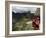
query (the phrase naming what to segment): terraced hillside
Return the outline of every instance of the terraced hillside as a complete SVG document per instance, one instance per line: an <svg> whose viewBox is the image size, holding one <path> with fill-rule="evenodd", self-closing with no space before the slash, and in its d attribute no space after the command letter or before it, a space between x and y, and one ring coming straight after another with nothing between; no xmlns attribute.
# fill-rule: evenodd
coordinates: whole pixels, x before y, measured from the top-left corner
<svg viewBox="0 0 46 38"><path fill-rule="evenodd" d="M34 17L34 14L32 12L31 14L29 10L28 12L18 13L16 13L12 12L12 27L13 29L11 30L16 31L20 31L23 30L21 31L26 30L33 30L32 23L32 17Z"/></svg>

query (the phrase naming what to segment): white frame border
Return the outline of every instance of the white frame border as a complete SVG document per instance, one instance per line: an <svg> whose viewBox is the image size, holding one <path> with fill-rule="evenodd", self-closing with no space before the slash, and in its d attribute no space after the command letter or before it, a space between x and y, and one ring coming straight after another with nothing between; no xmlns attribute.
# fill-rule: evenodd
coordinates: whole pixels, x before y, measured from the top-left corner
<svg viewBox="0 0 46 38"><path fill-rule="evenodd" d="M24 5L24 6L21 4L10 4L10 8L9 19L9 34L21 34L32 33L43 33L43 6L41 5ZM40 8L40 15L41 19L40 17L41 20L40 23L41 21L40 26L41 24L40 29L41 30L37 30L27 31L12 31L12 6L20 6L25 7L23 6L30 7L36 7Z"/></svg>

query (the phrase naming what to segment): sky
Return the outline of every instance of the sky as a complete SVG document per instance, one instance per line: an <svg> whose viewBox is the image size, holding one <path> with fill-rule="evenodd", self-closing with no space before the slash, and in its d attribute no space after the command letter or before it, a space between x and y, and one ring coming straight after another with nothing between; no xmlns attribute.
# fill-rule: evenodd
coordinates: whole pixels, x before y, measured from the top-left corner
<svg viewBox="0 0 46 38"><path fill-rule="evenodd" d="M36 13L34 12L38 9L35 7L23 7L13 6L12 9L13 12L17 13L17 12L21 13L25 11L25 12L30 11L32 13Z"/></svg>

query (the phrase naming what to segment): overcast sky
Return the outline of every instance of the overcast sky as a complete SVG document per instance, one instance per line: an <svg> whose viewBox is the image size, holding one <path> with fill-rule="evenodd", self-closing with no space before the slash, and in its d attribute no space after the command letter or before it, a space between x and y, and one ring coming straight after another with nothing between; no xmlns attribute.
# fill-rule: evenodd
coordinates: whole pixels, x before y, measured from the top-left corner
<svg viewBox="0 0 46 38"><path fill-rule="evenodd" d="M31 11L31 13L35 13L35 12L37 8L33 7L19 7L13 6L12 9L13 12L17 13L17 12L21 13L25 11L26 12L27 11Z"/></svg>

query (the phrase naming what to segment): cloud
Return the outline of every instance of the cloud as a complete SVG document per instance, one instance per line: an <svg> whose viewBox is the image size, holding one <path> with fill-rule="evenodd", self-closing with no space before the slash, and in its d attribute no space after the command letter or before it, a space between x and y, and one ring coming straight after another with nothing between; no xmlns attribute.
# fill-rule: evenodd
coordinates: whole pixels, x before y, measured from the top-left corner
<svg viewBox="0 0 46 38"><path fill-rule="evenodd" d="M31 13L35 13L35 12L37 8L35 7L19 7L13 6L12 9L12 11L16 13L19 12L21 13L25 11L26 13L26 11L30 11Z"/></svg>

